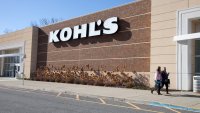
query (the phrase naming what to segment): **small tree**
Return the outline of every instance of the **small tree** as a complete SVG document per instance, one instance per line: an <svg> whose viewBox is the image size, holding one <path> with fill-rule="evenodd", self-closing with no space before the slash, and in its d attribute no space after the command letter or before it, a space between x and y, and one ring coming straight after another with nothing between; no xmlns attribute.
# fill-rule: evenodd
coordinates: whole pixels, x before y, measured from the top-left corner
<svg viewBox="0 0 200 113"><path fill-rule="evenodd" d="M3 32L6 34L12 32L12 30L7 28L6 29L5 28Z"/></svg>
<svg viewBox="0 0 200 113"><path fill-rule="evenodd" d="M61 19L53 18L49 19L45 18L43 18L38 21L40 22L33 21L31 22L31 26L35 26L39 27L48 25L62 21L64 19L59 18Z"/></svg>

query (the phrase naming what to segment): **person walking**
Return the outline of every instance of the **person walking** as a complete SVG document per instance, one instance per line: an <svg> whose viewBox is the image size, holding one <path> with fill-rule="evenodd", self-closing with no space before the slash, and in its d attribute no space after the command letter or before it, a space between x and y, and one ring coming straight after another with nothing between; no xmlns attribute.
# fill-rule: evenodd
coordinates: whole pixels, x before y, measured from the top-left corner
<svg viewBox="0 0 200 113"><path fill-rule="evenodd" d="M161 74L162 78L162 86L163 88L165 84L166 90L166 94L169 94L168 90L169 84L170 82L168 78L169 74L168 72L167 74L166 67L164 67L164 69Z"/></svg>
<svg viewBox="0 0 200 113"><path fill-rule="evenodd" d="M161 72L161 68L159 65L158 67L155 74L155 84L154 88L151 89L151 93L153 94L153 91L156 90L157 90L158 95L163 95L160 93L161 85L162 87L161 83L162 79Z"/></svg>

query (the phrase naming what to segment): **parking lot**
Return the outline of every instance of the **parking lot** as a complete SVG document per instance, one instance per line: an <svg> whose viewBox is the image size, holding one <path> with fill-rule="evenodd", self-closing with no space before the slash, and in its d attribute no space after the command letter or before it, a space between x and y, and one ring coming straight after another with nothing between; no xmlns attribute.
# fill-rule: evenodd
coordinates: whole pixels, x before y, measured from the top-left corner
<svg viewBox="0 0 200 113"><path fill-rule="evenodd" d="M39 90L20 88L10 87L0 86L0 113L37 113L50 113L48 112L55 113L88 113L126 113L139 112L137 113L151 112L162 113L160 112L167 113L191 113L188 111L184 111L170 108L166 107L160 107L130 102L123 100L116 100L113 98L96 97L92 96L86 96L73 93L65 92L58 92Z"/></svg>

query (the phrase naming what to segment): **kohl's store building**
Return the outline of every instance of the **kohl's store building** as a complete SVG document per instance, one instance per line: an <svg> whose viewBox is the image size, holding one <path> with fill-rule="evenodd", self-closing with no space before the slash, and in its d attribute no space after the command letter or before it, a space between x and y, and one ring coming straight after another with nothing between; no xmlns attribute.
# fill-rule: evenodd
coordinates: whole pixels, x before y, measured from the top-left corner
<svg viewBox="0 0 200 113"><path fill-rule="evenodd" d="M100 66L105 66L105 70L112 71L117 67L123 67L127 73L135 71L145 74L149 79L150 85L154 86L154 73L158 66L166 67L170 74L171 85L170 86L171 89L193 90L193 76L200 76L200 4L200 0L138 0L138 1L121 6L99 12L50 25L38 28L39 27L32 27L6 34L0 36L0 76L5 77L21 77L21 73L24 73L25 77L29 78L31 73L36 71L36 67L52 65L56 67L64 65L69 67L74 66L84 66L89 64L92 67L96 69Z"/></svg>

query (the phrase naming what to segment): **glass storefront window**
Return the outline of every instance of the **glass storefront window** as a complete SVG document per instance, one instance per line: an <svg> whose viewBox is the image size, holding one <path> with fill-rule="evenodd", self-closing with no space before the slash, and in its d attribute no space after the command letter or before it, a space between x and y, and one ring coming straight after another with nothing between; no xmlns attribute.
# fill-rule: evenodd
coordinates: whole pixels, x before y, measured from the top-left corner
<svg viewBox="0 0 200 113"><path fill-rule="evenodd" d="M196 55L200 55L200 40L196 40L195 43L195 53Z"/></svg>
<svg viewBox="0 0 200 113"><path fill-rule="evenodd" d="M3 60L2 62L3 58L0 58L0 76L3 76L3 72L2 67L3 69L2 64Z"/></svg>
<svg viewBox="0 0 200 113"><path fill-rule="evenodd" d="M19 56L16 56L12 57L5 57L4 60L3 75L9 77L14 77L14 68L15 64L21 63L20 62L20 57Z"/></svg>
<svg viewBox="0 0 200 113"><path fill-rule="evenodd" d="M195 72L200 74L200 57L196 57L195 65L196 63L195 68Z"/></svg>
<svg viewBox="0 0 200 113"><path fill-rule="evenodd" d="M195 71L196 75L200 76L200 40L196 40L195 43Z"/></svg>
<svg viewBox="0 0 200 113"><path fill-rule="evenodd" d="M4 57L0 58L0 76L9 77L14 77L15 75L15 69L14 67L15 65L20 63L20 56L16 55L17 56L10 56L6 57L6 55L11 54L19 54L20 52L20 48L16 48L14 49L2 50L0 51L0 55Z"/></svg>

